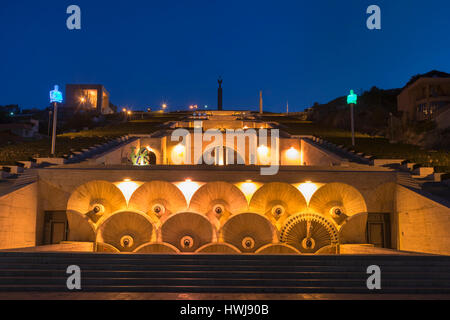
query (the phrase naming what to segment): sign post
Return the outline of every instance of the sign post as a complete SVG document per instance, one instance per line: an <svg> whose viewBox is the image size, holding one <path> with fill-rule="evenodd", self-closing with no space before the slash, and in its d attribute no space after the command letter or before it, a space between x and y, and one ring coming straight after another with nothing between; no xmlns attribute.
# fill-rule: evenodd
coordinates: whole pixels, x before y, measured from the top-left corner
<svg viewBox="0 0 450 320"><path fill-rule="evenodd" d="M352 141L352 145L354 148L355 144L354 123L354 107L357 103L357 96L352 89L351 91L350 89L350 93L347 97L347 104L351 105L350 106L351 112L351 123Z"/></svg>
<svg viewBox="0 0 450 320"><path fill-rule="evenodd" d="M58 85L55 85L54 90L50 90L50 102L53 103L54 110L53 111L53 123L52 140L51 153L54 157L55 153L56 136L57 120L57 105L58 103L62 103L63 99L62 93L59 90L59 89Z"/></svg>

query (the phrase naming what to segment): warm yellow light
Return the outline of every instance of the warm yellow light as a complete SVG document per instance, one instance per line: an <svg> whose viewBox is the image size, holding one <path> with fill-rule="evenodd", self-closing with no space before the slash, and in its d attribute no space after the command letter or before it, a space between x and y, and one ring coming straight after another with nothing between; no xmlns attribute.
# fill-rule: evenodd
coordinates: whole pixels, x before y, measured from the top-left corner
<svg viewBox="0 0 450 320"><path fill-rule="evenodd" d="M130 111L128 111L127 114L130 115L133 113Z"/></svg>
<svg viewBox="0 0 450 320"><path fill-rule="evenodd" d="M179 144L174 147L174 152L178 155L183 155L181 154L185 151L185 147L183 145Z"/></svg>
<svg viewBox="0 0 450 320"><path fill-rule="evenodd" d="M246 125L242 128L244 129L248 129L248 126Z"/></svg>
<svg viewBox="0 0 450 320"><path fill-rule="evenodd" d="M141 184L136 182L129 180L131 179L124 179L124 181L116 183L115 184L121 191L125 198L128 204L128 202L134 192L140 185Z"/></svg>
<svg viewBox="0 0 450 320"><path fill-rule="evenodd" d="M286 151L286 155L288 159L292 160L296 160L300 158L300 154L299 154L298 150L293 147L292 147Z"/></svg>
<svg viewBox="0 0 450 320"><path fill-rule="evenodd" d="M122 111L125 112L127 111L126 108L123 108Z"/></svg>
<svg viewBox="0 0 450 320"><path fill-rule="evenodd" d="M187 202L189 203L194 193L200 188L201 184L196 182L194 182L190 179L186 179L185 181L176 183L174 184L178 187L185 197Z"/></svg>
<svg viewBox="0 0 450 320"><path fill-rule="evenodd" d="M269 151L268 147L264 145L262 145L257 148L257 150L259 155L262 156L267 156L269 152Z"/></svg>
<svg viewBox="0 0 450 320"><path fill-rule="evenodd" d="M317 191L318 187L315 183L312 183L311 181L307 181L304 183L302 183L297 186L298 190L302 193L308 203L315 192Z"/></svg>
<svg viewBox="0 0 450 320"><path fill-rule="evenodd" d="M245 182L237 183L236 185L243 193L248 201L250 201L250 200L253 195L257 190L259 188L259 184L252 182L252 180L246 180Z"/></svg>
<svg viewBox="0 0 450 320"><path fill-rule="evenodd" d="M81 97L80 100L83 104L86 100L84 97Z"/></svg>

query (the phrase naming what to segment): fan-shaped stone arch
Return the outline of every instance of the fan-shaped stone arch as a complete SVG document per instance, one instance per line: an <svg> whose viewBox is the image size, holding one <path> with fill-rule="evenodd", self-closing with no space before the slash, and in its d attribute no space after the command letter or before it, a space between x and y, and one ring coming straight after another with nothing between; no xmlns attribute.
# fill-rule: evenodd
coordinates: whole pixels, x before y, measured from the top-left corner
<svg viewBox="0 0 450 320"><path fill-rule="evenodd" d="M95 241L95 226L93 222L89 218L89 217L83 214L76 211L67 211L68 227L68 241L93 242Z"/></svg>
<svg viewBox="0 0 450 320"><path fill-rule="evenodd" d="M189 209L193 212L197 212L205 215L218 229L231 216L238 213L246 212L248 208L248 204L245 196L239 188L228 182L217 181L207 183L200 187L194 194L191 199Z"/></svg>
<svg viewBox="0 0 450 320"><path fill-rule="evenodd" d="M263 215L255 213L241 213L231 217L223 226L219 234L220 234L219 239L234 246L244 253L249 253L254 252L264 245L272 243L276 240L276 233L275 229L269 220Z"/></svg>
<svg viewBox="0 0 450 320"><path fill-rule="evenodd" d="M171 253L179 253L180 251L174 246L168 243L145 243L140 246L134 250L134 253L145 254L165 253L163 254Z"/></svg>
<svg viewBox="0 0 450 320"><path fill-rule="evenodd" d="M256 213L264 214L279 230L284 222L290 215L306 211L307 204L305 198L299 190L290 184L279 182L272 182L264 185L257 190L253 195L250 201L249 210Z"/></svg>
<svg viewBox="0 0 450 320"><path fill-rule="evenodd" d="M255 252L258 254L301 254L301 252L295 248L287 244L283 243L278 243L274 244L268 244L260 248Z"/></svg>
<svg viewBox="0 0 450 320"><path fill-rule="evenodd" d="M188 212L181 212L171 216L161 225L160 232L161 240L174 246L182 252L194 252L203 245L213 241L215 237L215 229L208 219L205 216L198 213Z"/></svg>
<svg viewBox="0 0 450 320"><path fill-rule="evenodd" d="M352 186L342 183L328 183L319 188L312 196L309 205L309 212L318 213L340 225L344 222L346 218L358 213L367 212L366 202L360 192Z"/></svg>
<svg viewBox="0 0 450 320"><path fill-rule="evenodd" d="M81 185L72 192L67 204L67 211L71 212L75 211L85 215L95 224L103 217L105 217L117 211L126 209L127 205L126 200L120 189L110 182L98 180L94 180Z"/></svg>
<svg viewBox="0 0 450 320"><path fill-rule="evenodd" d="M155 239L155 228L149 217L142 213L127 211L121 211L113 214L101 222L97 231L96 241L106 243L113 246L122 252L131 252L144 243L150 242Z"/></svg>
<svg viewBox="0 0 450 320"><path fill-rule="evenodd" d="M241 253L239 249L238 249L232 245L227 243L219 243L215 242L217 243L210 243L203 246L196 250L197 253L203 253L228 254L237 254Z"/></svg>
<svg viewBox="0 0 450 320"><path fill-rule="evenodd" d="M280 234L280 242L285 243L296 248L298 250L303 253L314 253L325 246L337 244L339 242L338 231L333 223L324 217L324 216L312 213L301 213L291 216L285 223Z"/></svg>
<svg viewBox="0 0 450 320"><path fill-rule="evenodd" d="M187 206L186 200L182 192L174 184L164 181L151 181L145 183L135 190L130 199L128 206L130 210L140 211L145 213L149 216L153 223L158 226L170 216L171 214L186 210Z"/></svg>

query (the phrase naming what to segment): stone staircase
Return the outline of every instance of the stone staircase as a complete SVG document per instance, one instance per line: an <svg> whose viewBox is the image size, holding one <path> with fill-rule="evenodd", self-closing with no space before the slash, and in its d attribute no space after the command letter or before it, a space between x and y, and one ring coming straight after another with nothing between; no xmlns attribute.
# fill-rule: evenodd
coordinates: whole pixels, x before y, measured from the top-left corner
<svg viewBox="0 0 450 320"><path fill-rule="evenodd" d="M421 189L419 182L417 182L413 177L412 179L411 173L398 171L397 174L397 183L403 186L409 187L415 189Z"/></svg>
<svg viewBox="0 0 450 320"><path fill-rule="evenodd" d="M336 293L365 294L369 293L388 294L450 294L450 257L444 256L408 255L399 256L389 255L335 255L331 256L301 255L182 255L103 254L87 253L48 253L0 252L0 292L68 292L66 285L67 275L66 270L69 265L78 265L81 269L81 292L133 292L198 293ZM381 290L368 290L366 286L367 274L367 267L374 264L381 268Z"/></svg>

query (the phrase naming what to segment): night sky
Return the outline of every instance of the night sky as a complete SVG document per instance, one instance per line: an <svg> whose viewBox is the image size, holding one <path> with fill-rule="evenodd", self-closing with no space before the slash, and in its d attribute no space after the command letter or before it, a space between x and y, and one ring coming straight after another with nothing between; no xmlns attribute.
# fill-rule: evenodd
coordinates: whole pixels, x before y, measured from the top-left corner
<svg viewBox="0 0 450 320"><path fill-rule="evenodd" d="M127 106L136 110L160 105L164 101L172 108L191 104L206 105L216 108L217 102L217 77L223 76L224 109L257 108L259 96L259 90L263 90L265 108L271 111L284 111L287 99L291 111L300 111L316 102L324 103L347 93L349 89L366 90L375 85L384 89L402 87L413 75L436 69L450 73L450 0L354 0L234 1L198 0L162 1L44 0L40 1L0 0L0 105L18 104L23 108L44 108L48 106L48 92L55 83L63 87L68 83L103 83L110 93L111 101L119 107ZM366 8L372 4L380 5L382 14L382 30L369 31L366 27ZM66 28L66 8L73 3L81 7L82 29L71 31Z"/></svg>

